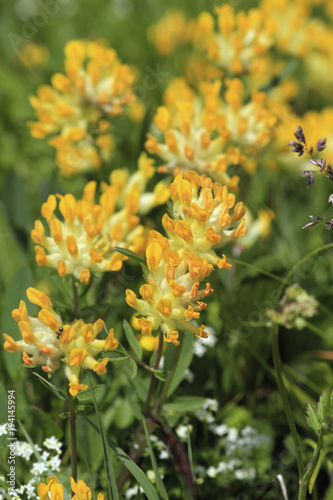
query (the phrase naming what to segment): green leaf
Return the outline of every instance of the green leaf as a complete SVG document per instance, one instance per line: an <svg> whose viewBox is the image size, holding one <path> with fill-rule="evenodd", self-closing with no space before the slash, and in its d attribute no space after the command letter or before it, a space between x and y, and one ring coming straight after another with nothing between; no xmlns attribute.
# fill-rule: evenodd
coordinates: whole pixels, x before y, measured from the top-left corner
<svg viewBox="0 0 333 500"><path fill-rule="evenodd" d="M124 357L123 353L122 353L115 351L110 351L103 353L103 357L108 357L111 362L118 362L127 361L128 359L128 355L125 355Z"/></svg>
<svg viewBox="0 0 333 500"><path fill-rule="evenodd" d="M129 359L130 363L130 378L133 379L136 377L137 373L137 364L133 359Z"/></svg>
<svg viewBox="0 0 333 500"><path fill-rule="evenodd" d="M135 262L141 264L146 264L146 263L145 259L134 252L128 249L117 247L113 247L114 250L126 256Z"/></svg>
<svg viewBox="0 0 333 500"><path fill-rule="evenodd" d="M142 349L130 325L127 321L128 320L124 320L123 324L125 332L127 339L137 358L141 360L142 358Z"/></svg>
<svg viewBox="0 0 333 500"><path fill-rule="evenodd" d="M167 380L168 372L165 370L159 370L155 369L157 370L147 370L149 371L158 379L162 381L166 381Z"/></svg>
<svg viewBox="0 0 333 500"><path fill-rule="evenodd" d="M111 500L119 500L118 490L117 488L116 481L111 455L109 449L107 438L97 403L92 384L90 377L89 376L90 383L90 387L95 409L98 421L100 435L102 439L104 460L105 468L107 475L109 496Z"/></svg>
<svg viewBox="0 0 333 500"><path fill-rule="evenodd" d="M203 407L208 398L192 396L184 396L176 398L173 402L164 404L164 409L170 412L178 413L182 413L193 412L198 410Z"/></svg>
<svg viewBox="0 0 333 500"><path fill-rule="evenodd" d="M155 475L155 479L156 483L157 491L159 495L162 500L168 500L168 496L160 474L158 466L151 442L149 438L149 434L146 421L144 417L143 417L142 421L149 449L149 451L151 462Z"/></svg>
<svg viewBox="0 0 333 500"><path fill-rule="evenodd" d="M329 434L333 434L333 392L332 390L329 396L325 389L319 399L317 407L309 402L307 408L307 414L306 419L308 424L314 431L318 433Z"/></svg>
<svg viewBox="0 0 333 500"><path fill-rule="evenodd" d="M119 459L125 466L143 489L148 499L149 500L160 500L154 488L144 473L130 458L109 436L106 436L109 445L114 452L115 452ZM99 434L101 432L96 425L82 412L78 412L78 415L82 416Z"/></svg>
<svg viewBox="0 0 333 500"><path fill-rule="evenodd" d="M326 457L327 452L326 452L322 450L315 468L309 482L308 488L310 496L311 495L320 469L323 462Z"/></svg>
<svg viewBox="0 0 333 500"><path fill-rule="evenodd" d="M164 368L168 370L171 364L170 361L170 357L172 358L175 354L175 349L182 349L176 366L174 375L167 394L169 396L174 392L182 381L186 370L189 366L191 362L193 355L193 346L195 339L193 333L189 332L185 332L181 341L181 345L176 347L172 344L168 344L165 359L166 363Z"/></svg>
<svg viewBox="0 0 333 500"><path fill-rule="evenodd" d="M316 408L310 403L309 402L307 408L306 412L307 412L306 420L308 424L315 432L319 433L321 428L320 422L317 415Z"/></svg>
<svg viewBox="0 0 333 500"><path fill-rule="evenodd" d="M93 389L94 395L93 396L92 391L90 388L83 390L82 390L78 393L77 398L80 402L84 402L92 400L95 395L96 397L96 394L100 393L101 391L105 386L104 384L100 384L93 387Z"/></svg>
<svg viewBox="0 0 333 500"><path fill-rule="evenodd" d="M70 399L65 392L64 392L48 381L42 377L42 376L35 372L33 372L33 376L34 375L54 394L60 399L63 400L70 402Z"/></svg>

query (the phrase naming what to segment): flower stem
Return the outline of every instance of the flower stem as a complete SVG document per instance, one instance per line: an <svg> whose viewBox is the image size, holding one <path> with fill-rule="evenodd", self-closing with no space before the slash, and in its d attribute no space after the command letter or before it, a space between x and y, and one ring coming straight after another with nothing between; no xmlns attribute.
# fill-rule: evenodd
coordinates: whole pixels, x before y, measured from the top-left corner
<svg viewBox="0 0 333 500"><path fill-rule="evenodd" d="M172 362L171 368L166 381L163 388L161 395L159 399L158 406L162 406L167 398L168 396L168 392L172 382L178 363L182 348L183 344L183 334L180 333L180 344L176 349Z"/></svg>
<svg viewBox="0 0 333 500"><path fill-rule="evenodd" d="M76 423L76 415L74 403L74 399L71 397L71 403L69 403L69 410L70 432L70 437L71 459L71 477L77 482L77 446Z"/></svg>
<svg viewBox="0 0 333 500"><path fill-rule="evenodd" d="M74 276L72 276L72 289L73 293L72 306L74 318L78 318L79 314L78 315L79 309L78 291L76 285Z"/></svg>
<svg viewBox="0 0 333 500"><path fill-rule="evenodd" d="M306 496L309 482L317 464L322 447L323 441L323 437L322 433L320 433L316 447L303 475L300 479L299 484L299 489L298 500L306 500Z"/></svg>
<svg viewBox="0 0 333 500"><path fill-rule="evenodd" d="M278 386L280 392L281 398L291 434L292 437L296 455L296 460L300 479L303 477L304 469L299 438L296 427L292 411L290 405L286 389L284 383L282 375L282 365L279 351L278 338L278 326L274 325L271 329L271 335L273 354L274 363L275 367Z"/></svg>
<svg viewBox="0 0 333 500"><path fill-rule="evenodd" d="M130 456L132 460L136 463L140 459L146 440L146 436L141 422L138 428L137 434L138 438L138 446L136 450L132 452ZM142 414L147 417L149 417L149 410L150 402L155 390L157 381L152 370L151 375L150 384L145 402L142 410ZM118 475L117 479L117 483L118 491L121 491L126 482L130 475L130 473L127 468L123 465ZM151 367L153 371L157 369L163 352L164 336L162 331L160 331L159 336L159 341L155 361L152 367ZM148 419L147 421L148 429L151 425Z"/></svg>

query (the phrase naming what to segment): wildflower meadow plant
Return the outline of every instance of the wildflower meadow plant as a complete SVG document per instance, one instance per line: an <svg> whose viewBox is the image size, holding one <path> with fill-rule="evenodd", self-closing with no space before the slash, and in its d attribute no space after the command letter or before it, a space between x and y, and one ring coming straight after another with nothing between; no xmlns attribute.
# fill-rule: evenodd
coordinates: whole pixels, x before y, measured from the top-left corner
<svg viewBox="0 0 333 500"><path fill-rule="evenodd" d="M18 46L15 62L0 41L9 69L0 66L5 91L0 156L3 199L0 203L0 279L3 343L0 355L0 500L85 500L222 498L226 500L309 498L329 500L333 492L332 469L333 398L331 305L332 243L326 241L333 217L324 213L327 201L333 204L324 180L333 180L331 67L333 32L333 8L327 0L234 2L216 4L183 2L176 7L161 0L155 3L126 1L16 2L11 20L5 17L4 26L22 32L7 37ZM322 193L306 199L289 146L295 152L307 186ZM302 229L305 202L316 213Z"/></svg>

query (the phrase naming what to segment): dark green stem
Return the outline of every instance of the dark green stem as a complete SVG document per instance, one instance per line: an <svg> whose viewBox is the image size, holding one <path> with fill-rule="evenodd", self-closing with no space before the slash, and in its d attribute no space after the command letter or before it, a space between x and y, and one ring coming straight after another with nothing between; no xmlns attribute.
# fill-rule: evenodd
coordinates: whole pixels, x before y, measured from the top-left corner
<svg viewBox="0 0 333 500"><path fill-rule="evenodd" d="M323 437L322 432L319 436L317 444L312 456L308 464L304 473L303 477L300 478L299 485L299 489L298 500L306 500L306 496L308 488L308 485L317 464L319 458L323 443Z"/></svg>
<svg viewBox="0 0 333 500"><path fill-rule="evenodd" d="M292 411L290 405L286 389L284 383L282 375L282 365L279 351L278 338L278 326L274 325L271 329L271 335L273 354L274 363L275 367L278 386L280 392L281 398L291 434L295 450L296 456L297 465L300 479L302 477L304 470L300 444L298 435Z"/></svg>

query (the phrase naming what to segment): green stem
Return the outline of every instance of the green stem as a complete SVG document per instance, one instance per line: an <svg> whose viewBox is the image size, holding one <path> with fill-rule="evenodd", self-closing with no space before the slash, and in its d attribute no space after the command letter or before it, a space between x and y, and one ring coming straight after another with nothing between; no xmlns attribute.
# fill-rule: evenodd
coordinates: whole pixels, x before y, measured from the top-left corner
<svg viewBox="0 0 333 500"><path fill-rule="evenodd" d="M69 410L70 432L70 437L71 459L71 477L77 482L77 447L76 424L76 415L74 403L74 399L71 397L72 401L69 405Z"/></svg>
<svg viewBox="0 0 333 500"><path fill-rule="evenodd" d="M161 395L159 399L158 404L159 407L163 405L165 401L168 396L168 392L172 382L178 363L182 348L183 344L183 337L184 335L180 333L180 344L179 346L174 349L176 349L172 362L171 368L170 370L162 391Z"/></svg>
<svg viewBox="0 0 333 500"><path fill-rule="evenodd" d="M141 422L138 428L137 434L138 438L138 446L136 450L131 453L131 458L136 464L141 456L146 439L145 433L143 431L143 426ZM155 390L156 386L157 380L152 370L151 377L150 384L146 400L141 413L148 418L150 402ZM118 475L117 479L117 483L118 491L120 492L125 484L130 475L130 473L124 464ZM159 340L158 347L154 364L151 368L154 370L156 370L159 364L163 351L164 339L164 335L162 331L160 331L159 336ZM150 426L149 421L147 421L147 425Z"/></svg>
<svg viewBox="0 0 333 500"><path fill-rule="evenodd" d="M72 276L72 289L73 293L72 306L74 318L78 318L79 316L79 309L78 304L79 306L78 293L77 287L76 285L74 276Z"/></svg>
<svg viewBox="0 0 333 500"><path fill-rule="evenodd" d="M157 380L153 373L151 373L151 380L150 385L147 396L146 401L143 408L143 415L146 416L148 412L151 399L156 387ZM158 366L162 355L163 349L164 339L164 335L162 331L160 331L159 334L159 340L156 358L153 366L153 370L157 369Z"/></svg>
<svg viewBox="0 0 333 500"><path fill-rule="evenodd" d="M288 397L286 389L284 383L282 375L282 365L279 351L278 338L278 326L274 325L271 329L271 335L273 354L274 363L276 372L276 376L278 385L284 409L287 419L294 445L296 456L297 465L300 478L303 477L303 473L304 469L303 464L299 439L292 411L290 406Z"/></svg>
<svg viewBox="0 0 333 500"><path fill-rule="evenodd" d="M299 484L299 489L298 500L306 500L306 496L309 482L317 464L319 458L323 443L323 436L321 432L318 441L316 447L303 475L300 479Z"/></svg>

